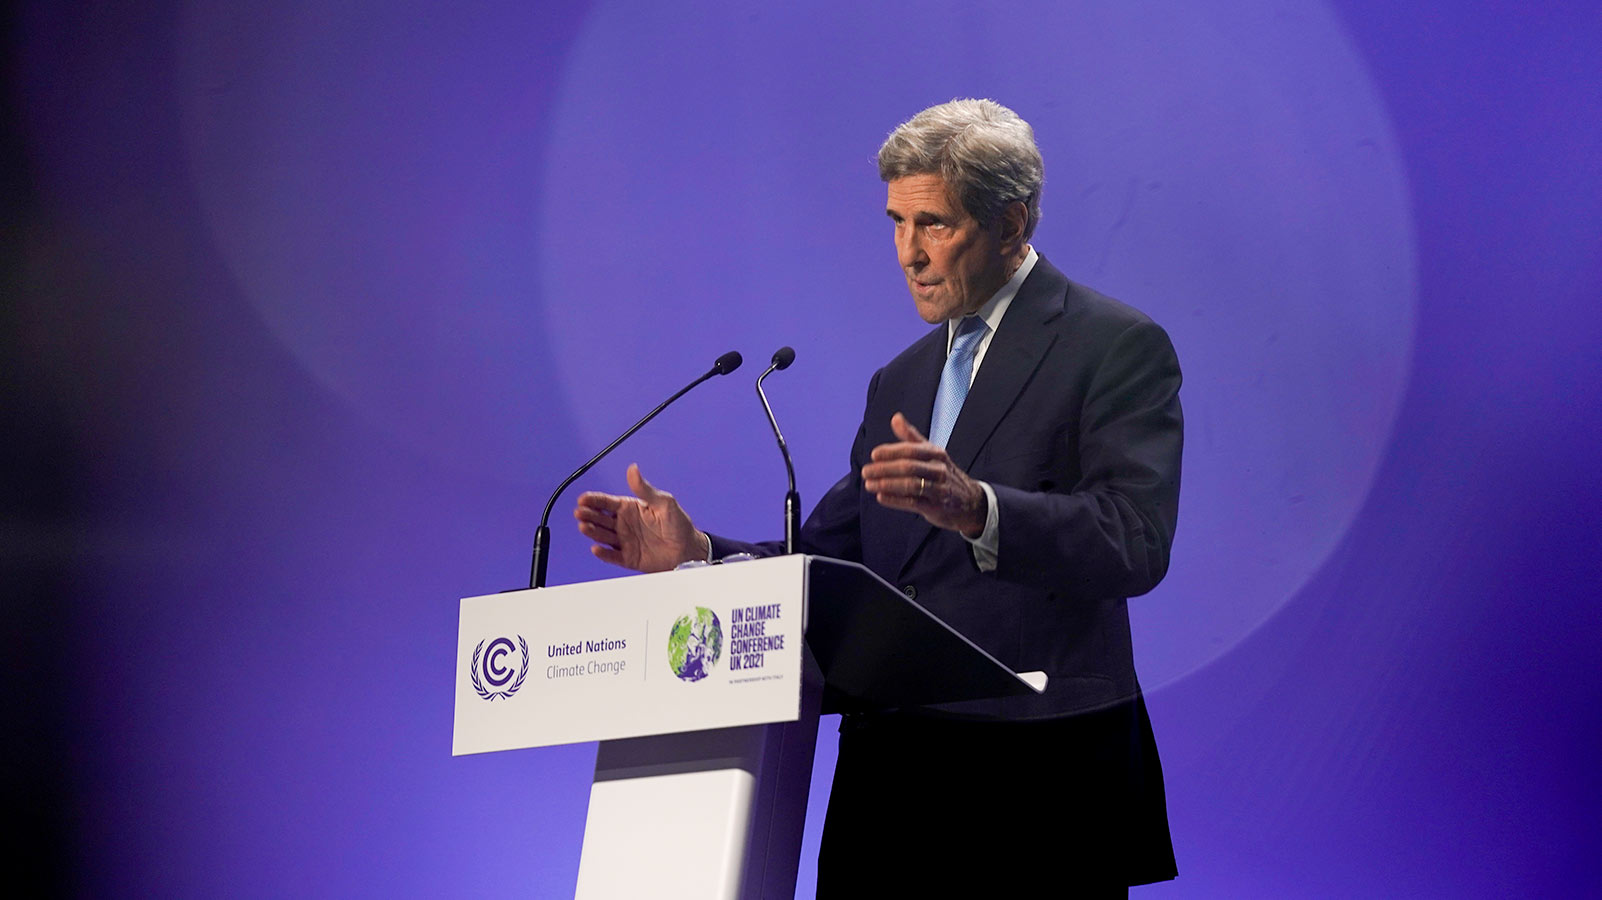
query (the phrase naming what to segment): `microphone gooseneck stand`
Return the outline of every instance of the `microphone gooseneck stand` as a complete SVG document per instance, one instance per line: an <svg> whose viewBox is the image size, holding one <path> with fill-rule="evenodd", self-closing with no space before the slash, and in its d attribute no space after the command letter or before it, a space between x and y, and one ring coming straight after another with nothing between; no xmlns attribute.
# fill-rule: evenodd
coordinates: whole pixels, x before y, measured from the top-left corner
<svg viewBox="0 0 1602 900"><path fill-rule="evenodd" d="M531 563L530 588L540 588L545 586L550 543L549 517L558 498L572 483L676 400L713 376L729 374L739 367L743 361L739 352L731 351L720 356L709 370L664 401L561 482L546 504L535 538Z"/></svg>
<svg viewBox="0 0 1602 900"><path fill-rule="evenodd" d="M800 498L796 488L793 463L784 438L780 430L762 386L763 380L774 371L788 368L795 360L795 350L786 345L774 353L770 366L756 381L756 390L776 439L786 467L788 479L788 490L785 497L785 510L784 545L786 554L796 553L795 544L800 528Z"/></svg>

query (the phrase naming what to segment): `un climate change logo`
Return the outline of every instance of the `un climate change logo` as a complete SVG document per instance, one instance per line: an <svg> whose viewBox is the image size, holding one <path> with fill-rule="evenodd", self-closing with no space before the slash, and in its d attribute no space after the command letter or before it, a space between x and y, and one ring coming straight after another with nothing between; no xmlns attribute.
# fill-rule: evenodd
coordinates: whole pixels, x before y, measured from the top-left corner
<svg viewBox="0 0 1602 900"><path fill-rule="evenodd" d="M490 701L510 697L520 689L528 673L530 664L530 652L526 641L520 634L516 639L521 652L521 666L515 671L503 665L504 658L512 653L513 647L512 639L500 637L488 642L488 649L486 653L486 641L480 641L475 649L470 666L470 677L474 688L480 697ZM495 689L486 688L485 682Z"/></svg>
<svg viewBox="0 0 1602 900"><path fill-rule="evenodd" d="M694 614L679 617L670 629L668 645L668 662L674 674L680 679L693 682L705 678L720 658L723 645L723 636L720 621L713 611L704 607L696 607Z"/></svg>

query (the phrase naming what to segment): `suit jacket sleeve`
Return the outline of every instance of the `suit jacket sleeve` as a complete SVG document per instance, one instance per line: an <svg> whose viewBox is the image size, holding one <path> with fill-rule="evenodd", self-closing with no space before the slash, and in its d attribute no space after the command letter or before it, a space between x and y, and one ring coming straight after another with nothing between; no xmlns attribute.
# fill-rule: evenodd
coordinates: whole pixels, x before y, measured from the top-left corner
<svg viewBox="0 0 1602 900"><path fill-rule="evenodd" d="M1064 418L1070 426L1053 434L1045 451L1061 463L1046 463L1034 477L990 480L999 506L1000 532L997 578L1071 597L1129 597L1150 591L1166 573L1176 524L1183 428L1178 394L1181 378L1176 355L1166 332L1145 317L1128 324L1107 343L1099 361L1092 365L1083 391L1065 390L1063 395L1083 397L1079 407ZM1070 487L1056 480L1065 475L1072 480Z"/></svg>

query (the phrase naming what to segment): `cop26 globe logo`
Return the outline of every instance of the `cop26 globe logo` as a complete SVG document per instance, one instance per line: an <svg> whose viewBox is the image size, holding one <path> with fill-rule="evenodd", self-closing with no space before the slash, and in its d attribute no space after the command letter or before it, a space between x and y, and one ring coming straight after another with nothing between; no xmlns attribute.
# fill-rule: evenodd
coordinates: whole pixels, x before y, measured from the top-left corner
<svg viewBox="0 0 1602 900"><path fill-rule="evenodd" d="M470 680L477 694L484 699L491 701L510 697L520 689L528 673L530 665L530 652L526 640L520 635L516 638L521 654L520 666L515 670L505 665L505 658L513 652L512 640L505 637L498 637L490 641L480 641L474 651L470 666Z"/></svg>
<svg viewBox="0 0 1602 900"><path fill-rule="evenodd" d="M680 616L670 628L668 646L668 662L674 674L682 680L693 682L705 678L720 658L723 644L723 636L719 619L713 611L704 607L696 607L694 614Z"/></svg>

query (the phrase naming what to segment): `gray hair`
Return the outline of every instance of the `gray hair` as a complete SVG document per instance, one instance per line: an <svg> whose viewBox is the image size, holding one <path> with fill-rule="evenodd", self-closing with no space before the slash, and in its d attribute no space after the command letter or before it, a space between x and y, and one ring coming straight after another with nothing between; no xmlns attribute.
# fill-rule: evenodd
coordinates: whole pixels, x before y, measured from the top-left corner
<svg viewBox="0 0 1602 900"><path fill-rule="evenodd" d="M1029 240L1040 218L1040 196L1044 179L1043 164L1031 126L1009 108L988 99L957 99L922 110L893 131L877 153L880 178L886 182L913 175L936 174L957 194L964 208L986 227L993 225L1011 202L1023 202L1029 212L1022 239Z"/></svg>

